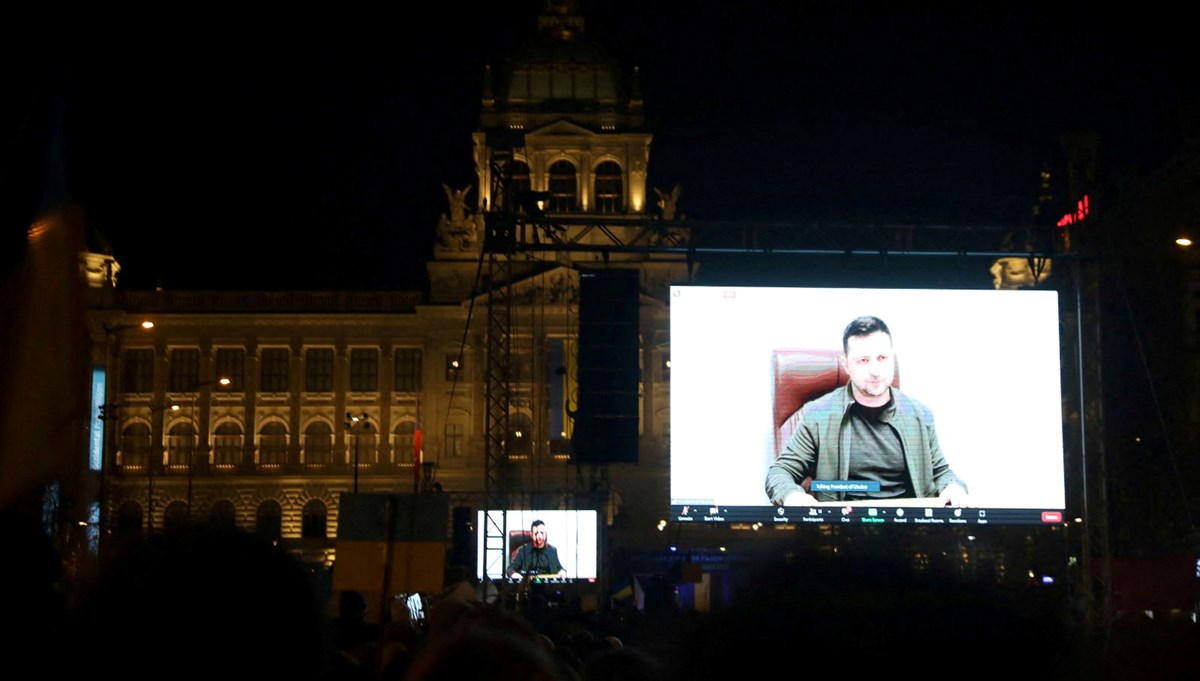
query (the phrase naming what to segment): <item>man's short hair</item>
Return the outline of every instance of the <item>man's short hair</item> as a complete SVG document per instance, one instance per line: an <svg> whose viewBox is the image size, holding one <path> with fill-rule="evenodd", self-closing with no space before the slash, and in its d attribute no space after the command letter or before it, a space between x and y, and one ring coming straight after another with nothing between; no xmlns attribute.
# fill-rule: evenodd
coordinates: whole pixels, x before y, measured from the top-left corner
<svg viewBox="0 0 1200 681"><path fill-rule="evenodd" d="M846 327L843 334L843 347L844 353L848 354L848 339L851 337L858 337L867 336L877 332L882 332L887 334L891 340L890 331L886 323L877 317L873 316L860 316L851 321Z"/></svg>
<svg viewBox="0 0 1200 681"><path fill-rule="evenodd" d="M542 520L538 519L534 519L530 526L531 531L532 529L536 527L540 525L540 526L544 526L545 524Z"/></svg>

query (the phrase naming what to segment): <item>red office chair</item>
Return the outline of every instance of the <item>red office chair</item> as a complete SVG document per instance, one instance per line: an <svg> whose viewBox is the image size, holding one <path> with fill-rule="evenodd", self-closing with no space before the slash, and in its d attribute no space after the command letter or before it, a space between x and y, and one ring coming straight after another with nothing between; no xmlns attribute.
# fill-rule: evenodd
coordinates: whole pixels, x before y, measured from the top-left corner
<svg viewBox="0 0 1200 681"><path fill-rule="evenodd" d="M841 364L842 351L827 349L777 349L772 354L773 376L773 412L775 431L775 457L779 456L795 427L795 418L800 408L809 401L847 383L849 377ZM898 388L900 376L898 366L892 385Z"/></svg>
<svg viewBox="0 0 1200 681"><path fill-rule="evenodd" d="M517 552L521 546L531 541L531 532L526 528L521 530L509 530L509 561L515 559Z"/></svg>

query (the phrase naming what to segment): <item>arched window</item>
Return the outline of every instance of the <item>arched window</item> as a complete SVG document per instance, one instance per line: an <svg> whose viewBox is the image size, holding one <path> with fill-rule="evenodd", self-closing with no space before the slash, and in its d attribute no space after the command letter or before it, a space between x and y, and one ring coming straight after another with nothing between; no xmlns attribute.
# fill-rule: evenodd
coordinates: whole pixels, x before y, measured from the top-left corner
<svg viewBox="0 0 1200 681"><path fill-rule="evenodd" d="M180 422L170 428L167 439L168 465L175 466L188 466L197 444L196 439L196 430L190 422Z"/></svg>
<svg viewBox="0 0 1200 681"><path fill-rule="evenodd" d="M397 466L409 467L413 466L415 434L415 421L402 421L395 428L393 432L393 459Z"/></svg>
<svg viewBox="0 0 1200 681"><path fill-rule="evenodd" d="M224 422L214 430L213 447L214 465L218 467L233 467L241 462L243 439L243 432L241 426L235 422Z"/></svg>
<svg viewBox="0 0 1200 681"><path fill-rule="evenodd" d="M332 449L333 435L331 427L323 421L314 421L307 426L304 433L304 462L308 464L327 464L332 463Z"/></svg>
<svg viewBox="0 0 1200 681"><path fill-rule="evenodd" d="M221 529L227 529L231 530L237 528L236 515L236 508L232 501L225 499L221 499L214 503L210 511L210 519L213 525Z"/></svg>
<svg viewBox="0 0 1200 681"><path fill-rule="evenodd" d="M286 427L282 422L272 421L263 425L259 432L259 463L263 465L270 465L275 466L285 464L287 460L288 436Z"/></svg>
<svg viewBox="0 0 1200 681"><path fill-rule="evenodd" d="M143 507L135 501L126 501L118 508L114 533L119 542L123 543L127 540L135 540L141 536L143 525Z"/></svg>
<svg viewBox="0 0 1200 681"><path fill-rule="evenodd" d="M505 450L508 457L527 458L532 456L534 435L530 416L523 413L514 413L509 416L509 430L505 444Z"/></svg>
<svg viewBox="0 0 1200 681"><path fill-rule="evenodd" d="M599 164L595 170L595 212L614 214L624 212L623 193L623 181L621 168L615 161L606 161Z"/></svg>
<svg viewBox="0 0 1200 681"><path fill-rule="evenodd" d="M124 428L121 435L121 466L132 466L145 467L150 460L151 442L151 431L149 425L142 423L131 423Z"/></svg>
<svg viewBox="0 0 1200 681"><path fill-rule="evenodd" d="M548 189L550 196L550 205L546 208L547 212L571 212L576 210L578 191L575 166L566 160L560 160L552 164L549 169L549 178Z"/></svg>
<svg viewBox="0 0 1200 681"><path fill-rule="evenodd" d="M282 512L280 504L274 500L264 500L258 507L256 512L255 531L257 535L266 539L277 540L282 537Z"/></svg>
<svg viewBox="0 0 1200 681"><path fill-rule="evenodd" d="M164 512L164 529L169 534L186 531L190 524L189 511L187 503L183 501L177 500L169 503Z"/></svg>
<svg viewBox="0 0 1200 681"><path fill-rule="evenodd" d="M313 499L306 503L302 512L302 538L327 538L327 509L323 501Z"/></svg>
<svg viewBox="0 0 1200 681"><path fill-rule="evenodd" d="M347 429L346 433L348 440L348 456L352 462L356 461L361 465L376 464L377 446L377 438L375 426L371 424L361 428L356 432L351 429Z"/></svg>

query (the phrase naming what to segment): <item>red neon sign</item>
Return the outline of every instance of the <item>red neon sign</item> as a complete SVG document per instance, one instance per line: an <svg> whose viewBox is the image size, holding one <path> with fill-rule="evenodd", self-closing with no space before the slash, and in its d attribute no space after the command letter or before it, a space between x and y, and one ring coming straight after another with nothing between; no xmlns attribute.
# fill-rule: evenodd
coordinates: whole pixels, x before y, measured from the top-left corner
<svg viewBox="0 0 1200 681"><path fill-rule="evenodd" d="M1065 227L1083 221L1088 215L1090 211L1089 196L1085 194L1077 203L1075 210L1067 213L1059 219L1056 225L1059 227Z"/></svg>

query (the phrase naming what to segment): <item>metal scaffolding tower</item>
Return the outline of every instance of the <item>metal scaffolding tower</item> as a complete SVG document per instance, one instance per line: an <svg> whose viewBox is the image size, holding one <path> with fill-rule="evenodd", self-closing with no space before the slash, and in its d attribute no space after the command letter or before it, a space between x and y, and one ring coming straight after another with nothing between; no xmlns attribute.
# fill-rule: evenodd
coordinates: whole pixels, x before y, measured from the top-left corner
<svg viewBox="0 0 1200 681"><path fill-rule="evenodd" d="M507 562L507 529L503 514L497 517L492 512L505 510L509 507L510 493L506 472L507 462L505 447L509 424L511 392L510 378L511 374L510 335L513 314L512 303L514 229L516 224L515 207L505 194L511 173L513 146L494 146L490 155L492 186L492 195L496 200L485 215L485 235L482 255L487 258L487 346L485 399L486 403L484 487L485 515L483 523L485 577L488 566L499 565L502 571Z"/></svg>

